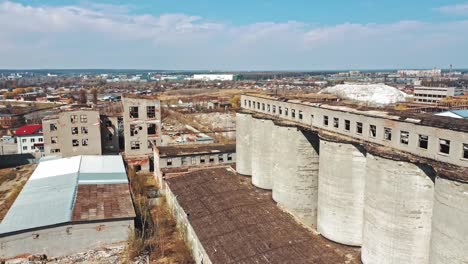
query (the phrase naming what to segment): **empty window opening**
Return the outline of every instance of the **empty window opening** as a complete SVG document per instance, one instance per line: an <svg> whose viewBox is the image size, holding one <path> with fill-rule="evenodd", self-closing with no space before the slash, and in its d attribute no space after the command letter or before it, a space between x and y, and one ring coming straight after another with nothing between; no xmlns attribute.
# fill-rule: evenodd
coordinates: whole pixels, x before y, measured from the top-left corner
<svg viewBox="0 0 468 264"><path fill-rule="evenodd" d="M71 123L76 123L77 121L77 115L70 115L70 119Z"/></svg>
<svg viewBox="0 0 468 264"><path fill-rule="evenodd" d="M88 139L82 139L82 146L88 146Z"/></svg>
<svg viewBox="0 0 468 264"><path fill-rule="evenodd" d="M228 154L227 157L227 159L228 161L232 161L232 154ZM467 145L467 147L468 147L468 146Z"/></svg>
<svg viewBox="0 0 468 264"><path fill-rule="evenodd" d="M314 115L312 114L310 115L311 125L313 125L314 121Z"/></svg>
<svg viewBox="0 0 468 264"><path fill-rule="evenodd" d="M171 158L167 158L167 166L172 166L172 159Z"/></svg>
<svg viewBox="0 0 468 264"><path fill-rule="evenodd" d="M77 135L78 133L78 127L72 127L71 130L72 135Z"/></svg>
<svg viewBox="0 0 468 264"><path fill-rule="evenodd" d="M138 141L131 141L131 149L134 150L139 150L140 148L140 142Z"/></svg>
<svg viewBox="0 0 468 264"><path fill-rule="evenodd" d="M51 153L60 153L60 149L51 149Z"/></svg>
<svg viewBox="0 0 468 264"><path fill-rule="evenodd" d="M463 151L462 149L463 153L463 159L468 159L468 144L463 144Z"/></svg>
<svg viewBox="0 0 468 264"><path fill-rule="evenodd" d="M50 124L49 127L50 127L50 131L56 131L57 129L57 128L56 124Z"/></svg>
<svg viewBox="0 0 468 264"><path fill-rule="evenodd" d="M218 161L220 162L224 162L224 157L221 153L219 156L218 154Z"/></svg>
<svg viewBox="0 0 468 264"><path fill-rule="evenodd" d="M324 116L323 118L323 122L324 126L328 126L329 122L329 120L328 116Z"/></svg>
<svg viewBox="0 0 468 264"><path fill-rule="evenodd" d="M345 120L345 129L346 131L350 131L350 120Z"/></svg>
<svg viewBox="0 0 468 264"><path fill-rule="evenodd" d="M260 109L260 102L257 102L257 109Z"/></svg>
<svg viewBox="0 0 468 264"><path fill-rule="evenodd" d="M88 119L87 120L87 115L80 115L80 122L83 123L87 123Z"/></svg>
<svg viewBox="0 0 468 264"><path fill-rule="evenodd" d="M273 104L272 109L273 114L277 113L276 112L276 106L274 105Z"/></svg>
<svg viewBox="0 0 468 264"><path fill-rule="evenodd" d="M295 109L291 109L291 114L292 118L295 118Z"/></svg>
<svg viewBox="0 0 468 264"><path fill-rule="evenodd" d="M262 111L265 111L265 103L262 103Z"/></svg>
<svg viewBox="0 0 468 264"><path fill-rule="evenodd" d="M57 144L58 142L58 137L51 137L51 144Z"/></svg>
<svg viewBox="0 0 468 264"><path fill-rule="evenodd" d="M279 114L282 115L282 107L280 106L278 107L279 111Z"/></svg>
<svg viewBox="0 0 468 264"><path fill-rule="evenodd" d="M270 104L268 104L267 107L267 111L270 112L271 108Z"/></svg>
<svg viewBox="0 0 468 264"><path fill-rule="evenodd" d="M356 125L356 130L357 134L362 134L363 132L363 123L359 122L357 122Z"/></svg>
<svg viewBox="0 0 468 264"><path fill-rule="evenodd" d="M418 144L419 148L426 149L428 149L428 136L423 135L419 135L419 140Z"/></svg>
<svg viewBox="0 0 468 264"><path fill-rule="evenodd" d="M130 114L129 112L130 118L137 118L139 117L138 108L137 106L130 106L129 108Z"/></svg>
<svg viewBox="0 0 468 264"><path fill-rule="evenodd" d="M210 156L209 161L210 163L214 163L214 157L212 156Z"/></svg>
<svg viewBox="0 0 468 264"><path fill-rule="evenodd" d="M133 167L136 173L137 172L138 172L142 170L142 169L141 165L134 165Z"/></svg>
<svg viewBox="0 0 468 264"><path fill-rule="evenodd" d="M339 118L333 118L333 127L338 128L339 128Z"/></svg>
<svg viewBox="0 0 468 264"><path fill-rule="evenodd" d="M88 134L88 128L86 127L81 127L81 133L84 134Z"/></svg>
<svg viewBox="0 0 468 264"><path fill-rule="evenodd" d="M200 157L200 163L203 164L205 163L205 157L201 156L203 157Z"/></svg>
<svg viewBox="0 0 468 264"><path fill-rule="evenodd" d="M148 126L147 131L148 135L155 135L156 133L156 124L148 124Z"/></svg>
<svg viewBox="0 0 468 264"><path fill-rule="evenodd" d="M405 131L401 131L400 136L400 143L406 145L410 144L409 143L409 132Z"/></svg>
<svg viewBox="0 0 468 264"><path fill-rule="evenodd" d="M181 165L183 166L188 165L187 158L188 157L181 157Z"/></svg>
<svg viewBox="0 0 468 264"><path fill-rule="evenodd" d="M445 154L449 154L450 150L450 140L440 139L439 140L439 152Z"/></svg>
<svg viewBox="0 0 468 264"><path fill-rule="evenodd" d="M392 137L392 129L390 128L384 128L384 140L391 141Z"/></svg>
<svg viewBox="0 0 468 264"><path fill-rule="evenodd" d="M138 134L140 130L144 129L140 126L136 126L138 125L131 124L130 127L130 136L134 136Z"/></svg>
<svg viewBox="0 0 468 264"><path fill-rule="evenodd" d="M288 116L288 108L285 108L285 116Z"/></svg>
<svg viewBox="0 0 468 264"><path fill-rule="evenodd" d="M77 139L73 139L72 142L72 146L75 147L79 146L79 140Z"/></svg>
<svg viewBox="0 0 468 264"><path fill-rule="evenodd" d="M155 118L156 116L155 106L147 106L147 117L150 118Z"/></svg>
<svg viewBox="0 0 468 264"><path fill-rule="evenodd" d="M376 127L375 125L370 125L370 128L369 133L370 137L376 138L375 137L377 136L377 132Z"/></svg>

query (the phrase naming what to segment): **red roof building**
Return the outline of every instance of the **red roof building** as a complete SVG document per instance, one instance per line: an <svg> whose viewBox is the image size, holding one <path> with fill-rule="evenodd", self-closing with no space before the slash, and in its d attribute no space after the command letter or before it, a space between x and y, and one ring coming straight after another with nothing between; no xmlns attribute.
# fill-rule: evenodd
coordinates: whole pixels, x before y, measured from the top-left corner
<svg viewBox="0 0 468 264"><path fill-rule="evenodd" d="M42 125L36 124L34 125L26 125L18 128L15 132L15 136L24 136L33 135L42 134Z"/></svg>

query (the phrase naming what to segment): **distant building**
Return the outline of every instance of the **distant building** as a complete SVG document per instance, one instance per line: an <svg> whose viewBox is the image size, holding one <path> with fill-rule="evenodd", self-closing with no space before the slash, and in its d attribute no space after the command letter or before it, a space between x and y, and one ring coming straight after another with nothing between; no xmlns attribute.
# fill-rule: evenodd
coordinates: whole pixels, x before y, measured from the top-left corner
<svg viewBox="0 0 468 264"><path fill-rule="evenodd" d="M398 72L397 72L400 76L407 77L437 77L442 75L442 71L443 70L434 68L435 69L427 70L398 70Z"/></svg>
<svg viewBox="0 0 468 264"><path fill-rule="evenodd" d="M468 119L468 110L451 110L435 114L439 116L444 116L449 117L461 119Z"/></svg>
<svg viewBox="0 0 468 264"><path fill-rule="evenodd" d="M79 155L102 155L101 134L101 128L100 130L101 121L99 113L97 110L87 109L78 109L80 110L65 111L53 116L46 117L43 121L44 142L45 155L59 155L63 157L67 157Z"/></svg>
<svg viewBox="0 0 468 264"><path fill-rule="evenodd" d="M0 128L8 129L9 128L14 128L18 127L22 125L22 116L17 114L4 114L0 113Z"/></svg>
<svg viewBox="0 0 468 264"><path fill-rule="evenodd" d="M15 134L17 138L17 142L18 154L32 153L37 152L44 152L44 140L43 136L42 125L26 125L16 129Z"/></svg>
<svg viewBox="0 0 468 264"><path fill-rule="evenodd" d="M193 75L193 77L194 80L211 81L233 81L235 77L233 74L197 74Z"/></svg>
<svg viewBox="0 0 468 264"><path fill-rule="evenodd" d="M448 97L463 95L463 90L459 88L451 87L415 87L414 90L414 101L420 103L437 103Z"/></svg>
<svg viewBox="0 0 468 264"><path fill-rule="evenodd" d="M135 213L130 193L125 167L121 156L79 156L41 161L29 179L0 224L0 259L9 258L25 254L44 254L48 256L62 256L85 251L126 241L129 233L134 227Z"/></svg>
<svg viewBox="0 0 468 264"><path fill-rule="evenodd" d="M155 96L133 95L124 95L122 101L124 111L123 116L125 155L128 164L134 166L136 170L151 171L152 169L152 159L153 147L159 143L161 138L161 113L160 102Z"/></svg>

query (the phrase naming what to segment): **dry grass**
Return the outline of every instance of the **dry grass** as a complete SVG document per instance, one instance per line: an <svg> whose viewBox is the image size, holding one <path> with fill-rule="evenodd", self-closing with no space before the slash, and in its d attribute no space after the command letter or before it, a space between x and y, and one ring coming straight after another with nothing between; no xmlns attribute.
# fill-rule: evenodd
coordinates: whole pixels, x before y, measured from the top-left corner
<svg viewBox="0 0 468 264"><path fill-rule="evenodd" d="M23 187L32 173L36 166L34 165L25 165L18 170L14 170L10 168L0 170L0 222L1 222L14 202L21 191Z"/></svg>

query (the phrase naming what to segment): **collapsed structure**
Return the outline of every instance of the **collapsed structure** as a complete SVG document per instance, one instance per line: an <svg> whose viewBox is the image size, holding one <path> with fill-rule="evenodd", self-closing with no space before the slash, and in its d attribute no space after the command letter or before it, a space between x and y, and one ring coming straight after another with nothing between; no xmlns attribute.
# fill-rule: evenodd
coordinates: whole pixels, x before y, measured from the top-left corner
<svg viewBox="0 0 468 264"><path fill-rule="evenodd" d="M45 254L49 256L61 256L88 250L118 242L126 241L130 230L133 229L135 214L128 184L128 180L123 161L121 156L76 156L71 158L52 159L41 161L32 175L0 224L0 258L9 258L25 254Z"/></svg>
<svg viewBox="0 0 468 264"><path fill-rule="evenodd" d="M242 110L237 113L237 158L236 169L240 174L252 176L252 183L259 188L271 190L273 199L307 226L314 229L330 240L347 245L360 246L362 263L462 263L468 261L468 228L466 224L468 220L468 125L466 121L428 115L417 115L407 116L364 108L358 109L337 103L321 104L301 100L258 95L241 95Z"/></svg>

